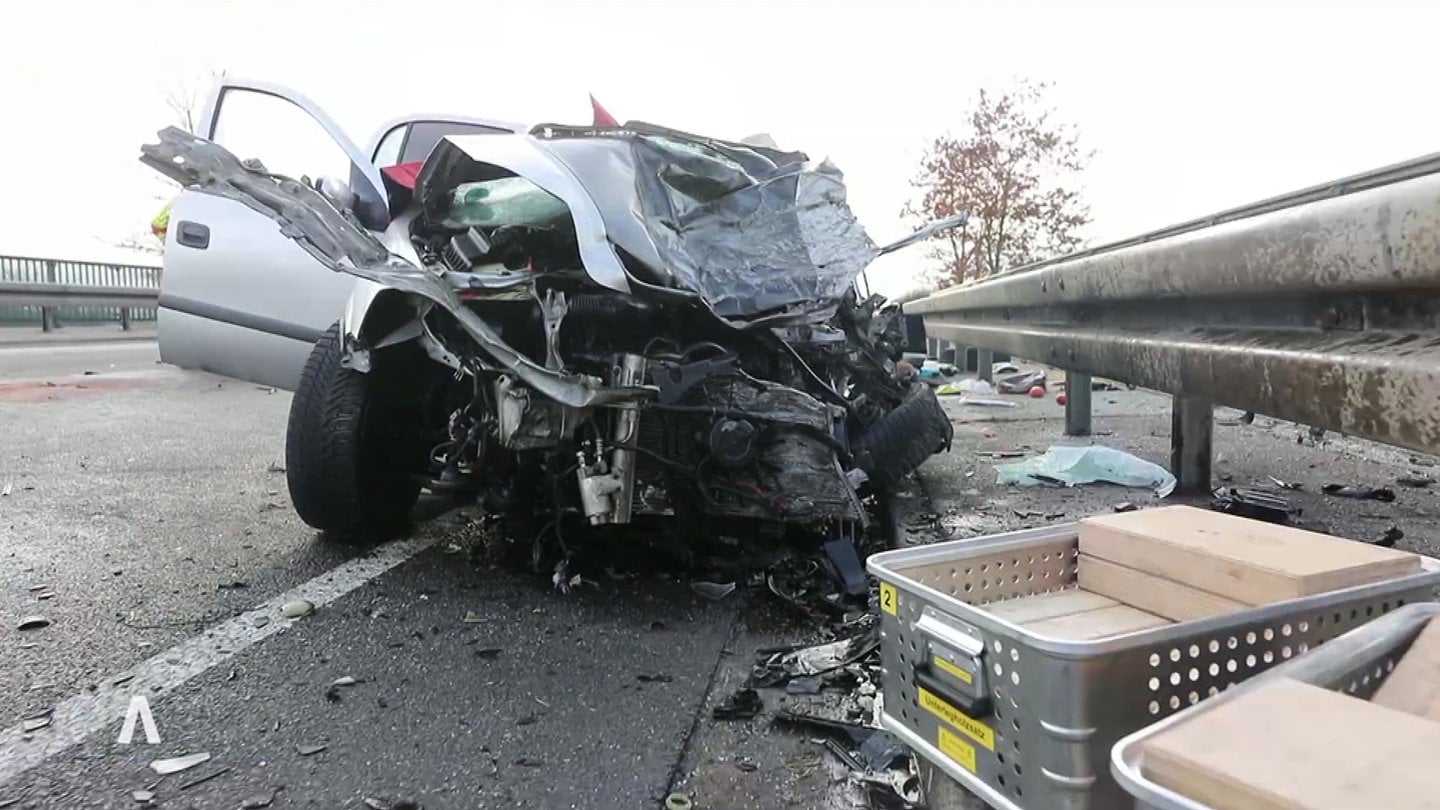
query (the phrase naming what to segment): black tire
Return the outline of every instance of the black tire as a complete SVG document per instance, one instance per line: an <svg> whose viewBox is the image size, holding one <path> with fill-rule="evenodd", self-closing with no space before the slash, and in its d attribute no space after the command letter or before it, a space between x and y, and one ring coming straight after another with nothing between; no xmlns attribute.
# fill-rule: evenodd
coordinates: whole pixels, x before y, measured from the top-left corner
<svg viewBox="0 0 1440 810"><path fill-rule="evenodd" d="M891 486L915 470L933 454L948 449L953 436L953 426L931 387L922 383L915 383L904 401L870 428L859 441L859 458L872 486L883 489Z"/></svg>
<svg viewBox="0 0 1440 810"><path fill-rule="evenodd" d="M291 405L286 440L286 466L289 491L297 513L309 525L341 541L353 543L372 542L393 537L408 528L410 516L421 487L414 474L417 447L405 437L413 435L399 401L407 393L375 354L369 374L342 368L343 342L337 323L321 337L310 354Z"/></svg>

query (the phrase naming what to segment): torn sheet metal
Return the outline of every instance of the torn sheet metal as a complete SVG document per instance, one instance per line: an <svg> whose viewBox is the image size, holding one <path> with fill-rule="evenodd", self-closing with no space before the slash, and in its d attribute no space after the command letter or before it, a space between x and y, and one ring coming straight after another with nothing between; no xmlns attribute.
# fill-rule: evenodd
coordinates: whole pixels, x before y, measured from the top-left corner
<svg viewBox="0 0 1440 810"><path fill-rule="evenodd" d="M325 196L299 182L269 173L261 165L247 166L224 148L172 127L160 131L160 143L142 147L143 162L183 185L237 201L275 220L285 234L330 268L434 301L452 314L466 332L487 353L534 388L563 405L579 408L633 401L651 397L653 388L607 388L599 378L547 369L510 347L490 325L466 307L448 282L393 255L375 237L332 206Z"/></svg>
<svg viewBox="0 0 1440 810"><path fill-rule="evenodd" d="M696 292L723 319L744 319L789 308L803 309L840 298L879 251L848 207L842 173L829 162L814 163L803 154L717 140L644 124L628 124L622 129L543 128L542 144L575 175L599 205L612 240L654 276L644 282Z"/></svg>

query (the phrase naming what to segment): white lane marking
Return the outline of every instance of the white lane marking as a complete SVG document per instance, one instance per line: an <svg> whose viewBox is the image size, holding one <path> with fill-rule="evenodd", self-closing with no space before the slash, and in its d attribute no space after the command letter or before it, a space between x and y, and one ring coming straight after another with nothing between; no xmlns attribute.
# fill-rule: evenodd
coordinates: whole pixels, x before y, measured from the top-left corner
<svg viewBox="0 0 1440 810"><path fill-rule="evenodd" d="M349 561L204 632L158 654L127 671L106 679L95 692L78 693L55 706L49 728L27 734L19 724L0 732L0 787L123 717L134 695L163 696L192 678L256 644L289 628L296 620L282 618L279 607L286 602L304 598L320 609L434 545L436 538L400 540L377 548L369 556Z"/></svg>

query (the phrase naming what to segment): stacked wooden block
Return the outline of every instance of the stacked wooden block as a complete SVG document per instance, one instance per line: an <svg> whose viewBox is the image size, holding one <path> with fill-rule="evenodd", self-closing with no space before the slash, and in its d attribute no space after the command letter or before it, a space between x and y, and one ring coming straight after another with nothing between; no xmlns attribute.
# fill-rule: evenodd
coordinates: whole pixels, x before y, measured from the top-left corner
<svg viewBox="0 0 1440 810"><path fill-rule="evenodd" d="M1142 750L1142 769L1149 780L1217 810L1416 810L1440 808L1440 768L1436 767L1440 743L1440 625L1432 621L1418 636L1370 701L1283 677L1179 724L1147 741Z"/></svg>
<svg viewBox="0 0 1440 810"><path fill-rule="evenodd" d="M1180 505L1081 520L1078 565L1078 589L986 605L986 611L1042 636L1067 640L1096 640L1179 622L1226 614L1258 606L1394 578L1420 570L1420 559L1416 554L1368 545L1307 531Z"/></svg>
<svg viewBox="0 0 1440 810"><path fill-rule="evenodd" d="M1287 679L1275 681L1178 724L1148 740L1142 750L1142 768L1148 779L1215 810L1399 810L1440 809L1440 622L1422 632L1371 701ZM1081 522L1076 589L984 605L985 611L1043 637L1073 641L1096 640L1186 621L1206 619L1256 607L1404 576L1422 568L1418 555L1190 507L1169 507L1088 519Z"/></svg>

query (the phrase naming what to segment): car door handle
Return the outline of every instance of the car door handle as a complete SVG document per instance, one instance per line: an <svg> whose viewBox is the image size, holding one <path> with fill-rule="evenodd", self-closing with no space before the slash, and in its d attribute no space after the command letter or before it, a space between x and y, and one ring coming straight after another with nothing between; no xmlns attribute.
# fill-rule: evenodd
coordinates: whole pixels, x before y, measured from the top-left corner
<svg viewBox="0 0 1440 810"><path fill-rule="evenodd" d="M205 225L189 221L182 221L178 223L177 242L182 245L201 250L208 248L210 237L210 229Z"/></svg>

